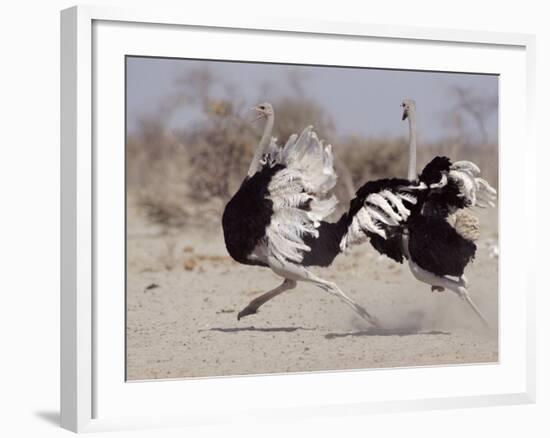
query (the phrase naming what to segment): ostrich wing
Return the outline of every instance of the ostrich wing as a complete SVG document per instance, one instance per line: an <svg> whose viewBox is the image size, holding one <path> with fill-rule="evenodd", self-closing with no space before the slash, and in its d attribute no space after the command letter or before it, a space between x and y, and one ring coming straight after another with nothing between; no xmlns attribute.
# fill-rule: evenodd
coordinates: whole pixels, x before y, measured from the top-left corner
<svg viewBox="0 0 550 438"><path fill-rule="evenodd" d="M331 214L337 203L337 199L328 192L334 187L337 177L334 169L331 145L323 145L310 125L299 136L292 135L283 148L270 147L266 162L272 165L281 165L281 170L274 174L268 186L269 198L273 204L273 212L270 224L266 230L266 243L268 251L283 263L288 261L298 263L303 261L303 251L310 251L310 247L304 243L304 235L318 237L321 220Z"/></svg>
<svg viewBox="0 0 550 438"><path fill-rule="evenodd" d="M470 161L458 161L453 163L446 157L435 157L424 169L419 177L420 185L412 187L425 192L427 204L439 211L443 211L447 214L455 211L460 208L473 207L484 208L490 206L494 208L497 194L496 190L482 177L479 167Z"/></svg>
<svg viewBox="0 0 550 438"><path fill-rule="evenodd" d="M408 180L400 179L383 179L369 182L360 188L352 201L348 215L349 226L340 243L340 248L343 252L352 246L363 243L369 238L378 251L398 261L402 261L402 254L399 237L403 227L411 213L411 209L418 201L414 194L404 190L411 184Z"/></svg>

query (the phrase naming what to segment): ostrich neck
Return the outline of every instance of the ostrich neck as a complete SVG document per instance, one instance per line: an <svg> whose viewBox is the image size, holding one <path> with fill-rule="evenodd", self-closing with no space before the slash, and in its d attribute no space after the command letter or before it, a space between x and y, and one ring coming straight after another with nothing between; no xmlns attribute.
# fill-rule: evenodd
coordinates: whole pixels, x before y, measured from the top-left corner
<svg viewBox="0 0 550 438"><path fill-rule="evenodd" d="M263 134L260 141L258 145L254 156L249 168L247 175L250 177L254 175L259 169L261 160L269 144L274 124L274 115L268 115L267 119Z"/></svg>
<svg viewBox="0 0 550 438"><path fill-rule="evenodd" d="M408 117L409 125L409 155L408 178L410 181L415 180L417 176L416 171L416 158L417 153L416 148L416 117L414 112L410 112Z"/></svg>

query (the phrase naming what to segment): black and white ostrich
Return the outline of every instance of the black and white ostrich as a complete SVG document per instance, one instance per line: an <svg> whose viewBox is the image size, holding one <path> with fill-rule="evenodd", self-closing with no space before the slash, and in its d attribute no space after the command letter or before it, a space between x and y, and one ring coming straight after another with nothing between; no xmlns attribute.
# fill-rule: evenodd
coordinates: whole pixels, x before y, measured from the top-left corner
<svg viewBox="0 0 550 438"><path fill-rule="evenodd" d="M467 289L468 283L464 273L465 268L474 258L476 251L475 241L479 236L479 221L467 212L465 208L494 206L496 192L480 175L480 170L474 163L467 161L452 162L446 157L436 157L426 166L417 178L416 171L416 106L414 101L408 99L402 103L404 120L409 119L409 162L408 179L386 179L368 182L358 190L348 213L352 219L349 229L341 241L341 251L368 239L377 251L400 263L406 259L415 278L432 286L432 290L442 291L449 289L468 302L477 315L487 324L486 319L472 300Z"/></svg>
<svg viewBox="0 0 550 438"><path fill-rule="evenodd" d="M242 264L265 266L284 279L282 284L251 301L238 315L238 319L256 313L264 303L282 293L296 287L298 281L309 282L344 301L359 315L373 325L377 325L376 319L344 293L335 283L322 279L308 270L308 266L329 266L340 251L340 243L350 224L346 214L336 223L328 223L323 220L333 211L338 199L328 194L336 182L337 176L334 170L331 146L320 141L311 127L306 127L300 135L293 134L282 148L271 135L274 123L274 110L268 102L254 108L266 122L264 131L246 176L239 189L226 206L223 214L222 223L226 248L233 259Z"/></svg>
<svg viewBox="0 0 550 438"><path fill-rule="evenodd" d="M226 206L222 221L227 250L236 261L244 264L266 266L285 279L281 285L253 300L238 314L238 319L256 313L263 304L285 291L295 288L298 280L310 282L343 300L358 314L373 325L379 325L376 318L344 294L334 283L321 279L308 270L309 266L329 266L337 255L352 246L369 240L376 250L400 263L407 259L411 271L416 278L432 286L432 290L451 290L467 301L482 320L487 322L469 296L464 269L475 256L476 246L474 242L479 233L477 219L463 211L468 207L493 205L496 192L480 175L476 165L468 161L451 162L447 157L435 157L416 178L416 144L415 105L413 101L404 101L403 119L409 118L410 142L409 179L391 178L368 182L358 190L347 212L334 224L323 220L332 212L338 200L328 193L336 183L331 145L324 146L309 126L298 136L293 134L282 149L271 136L275 115L270 103L256 106L260 118L267 118L265 129L245 179L238 191Z"/></svg>

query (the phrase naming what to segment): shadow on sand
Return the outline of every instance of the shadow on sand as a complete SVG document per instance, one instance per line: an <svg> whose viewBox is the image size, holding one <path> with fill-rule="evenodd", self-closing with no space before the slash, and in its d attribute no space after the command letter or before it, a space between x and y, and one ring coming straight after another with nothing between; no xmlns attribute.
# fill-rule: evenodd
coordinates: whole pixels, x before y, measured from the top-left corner
<svg viewBox="0 0 550 438"><path fill-rule="evenodd" d="M398 328L371 328L364 330L351 332L335 333L329 333L325 335L326 339L360 336L400 336L423 335L450 335L450 332L433 330L431 331L423 331L416 327L400 327ZM298 326L296 327L260 327L248 326L246 327L232 327L230 328L216 327L208 329L199 330L199 332L210 331L215 331L225 333L256 332L274 333L281 332L291 333L297 331L313 331L317 329Z"/></svg>
<svg viewBox="0 0 550 438"><path fill-rule="evenodd" d="M241 327L223 328L217 327L199 331L216 331L226 333L253 332L294 332L300 330L304 330L311 331L315 330L314 328L296 327L269 327L259 328L253 326Z"/></svg>
<svg viewBox="0 0 550 438"><path fill-rule="evenodd" d="M342 333L329 333L325 335L325 339L332 339L352 336L400 336L423 335L450 335L450 332L440 331L435 330L429 331L422 331L415 327L402 327L398 328L371 328L359 331Z"/></svg>

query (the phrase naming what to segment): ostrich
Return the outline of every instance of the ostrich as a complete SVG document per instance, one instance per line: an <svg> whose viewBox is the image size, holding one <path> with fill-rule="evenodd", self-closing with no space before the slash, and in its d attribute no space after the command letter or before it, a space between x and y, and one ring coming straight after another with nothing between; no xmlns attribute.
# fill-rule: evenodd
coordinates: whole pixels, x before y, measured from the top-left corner
<svg viewBox="0 0 550 438"><path fill-rule="evenodd" d="M266 119L264 131L244 180L238 190L225 207L222 224L226 248L231 257L239 263L267 267L284 279L280 285L252 300L238 315L238 319L257 313L260 306L282 293L296 287L298 281L308 282L337 297L351 307L353 311L373 325L377 325L377 319L346 295L335 283L320 278L306 268L310 266L329 266L340 251L339 244L348 227L344 217L336 224L323 221L334 209L338 200L328 192L334 187L337 177L334 170L332 148L319 140L311 126L306 127L300 135L293 134L282 148L278 146L275 139L271 137L274 121L273 107L267 102L253 108L258 114L257 119Z"/></svg>
<svg viewBox="0 0 550 438"><path fill-rule="evenodd" d="M417 178L416 171L416 106L414 101L406 100L402 102L403 112L402 120L409 119L409 156L408 179L394 178L368 182L359 189L350 207L349 215L353 217L351 224L341 243L341 251L368 239L377 251L400 263L406 258L410 269L415 278L430 285L432 290L443 291L448 288L467 302L484 323L488 325L486 319L470 297L464 269L474 258L476 250L475 241L479 235L478 220L462 209L476 206L481 207L494 206L496 191L481 177L479 167L468 161L460 161L453 163L446 157L436 157L426 166Z"/></svg>

